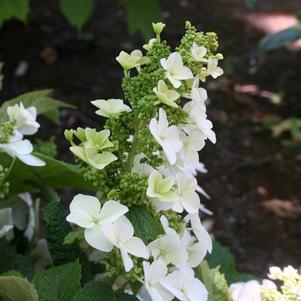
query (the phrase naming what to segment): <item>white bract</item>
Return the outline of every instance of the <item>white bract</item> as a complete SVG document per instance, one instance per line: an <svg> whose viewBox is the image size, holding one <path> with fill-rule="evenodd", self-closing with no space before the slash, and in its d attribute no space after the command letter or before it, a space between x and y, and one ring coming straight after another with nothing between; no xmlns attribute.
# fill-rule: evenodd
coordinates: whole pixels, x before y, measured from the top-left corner
<svg viewBox="0 0 301 301"><path fill-rule="evenodd" d="M82 194L77 194L73 199L70 205L70 213L66 218L68 222L73 223L85 229L84 234L86 241L93 247L104 252L110 252L114 245L112 241L106 236L103 230L104 226L109 224L110 226L128 211L127 207L115 201L109 201L105 202L101 209L100 201L96 197Z"/></svg>
<svg viewBox="0 0 301 301"><path fill-rule="evenodd" d="M176 52L174 52L170 54L168 58L164 58L160 60L161 65L166 71L166 76L175 88L179 88L181 85L181 80L186 80L190 78L193 78L193 75L191 71L188 67L184 66L183 63L182 58L180 54Z"/></svg>
<svg viewBox="0 0 301 301"><path fill-rule="evenodd" d="M0 144L0 150L1 150L6 153L12 157L16 157L17 158L24 163L31 166L44 166L46 163L35 156L31 154L33 150L33 147L30 141L26 139L22 141L19 137L16 141L14 137L8 142L3 144Z"/></svg>
<svg viewBox="0 0 301 301"><path fill-rule="evenodd" d="M192 231L198 240L202 245L203 249L210 253L212 252L212 241L210 236L208 232L202 224L198 213L194 213L192 214L188 214L185 218L187 222L190 222Z"/></svg>
<svg viewBox="0 0 301 301"><path fill-rule="evenodd" d="M154 137L156 141L160 144L170 164L174 164L177 158L176 153L180 150L182 146L182 142L180 138L179 130L175 125L169 126L167 118L166 113L161 107L159 110L159 120L152 118L150 122L149 127L151 133Z"/></svg>
<svg viewBox="0 0 301 301"><path fill-rule="evenodd" d="M154 92L158 98L160 102L172 107L178 107L177 103L175 102L180 96L180 94L176 91L168 88L168 87L164 81L162 80L161 79L158 83L158 86L153 89Z"/></svg>
<svg viewBox="0 0 301 301"><path fill-rule="evenodd" d="M189 213L195 213L199 211L200 203L200 199L197 193L196 192L197 186L197 182L195 178L191 177L188 176L182 173L177 173L176 175L177 189L177 199L172 208L175 211L181 213L184 209Z"/></svg>
<svg viewBox="0 0 301 301"><path fill-rule="evenodd" d="M124 112L130 112L132 111L130 107L124 104L122 99L112 99L104 100L103 99L99 100L91 101L92 104L96 106L99 110L96 111L96 114L104 117L111 118L118 118L121 113Z"/></svg>
<svg viewBox="0 0 301 301"><path fill-rule="evenodd" d="M134 229L131 223L125 216L122 216L112 224L103 224L102 231L114 246L120 249L121 254L125 269L126 272L130 271L133 267L133 262L129 255L129 254L146 259L150 258L149 257L149 252L143 241L139 238L134 236Z"/></svg>
<svg viewBox="0 0 301 301"><path fill-rule="evenodd" d="M7 109L7 114L8 116L11 121L15 121L15 129L19 131L21 133L25 135L31 135L35 134L40 126L40 125L36 120L37 115L37 111L35 107L31 107L25 108L23 104L21 102L20 104L16 104L13 106L9 106Z"/></svg>
<svg viewBox="0 0 301 301"><path fill-rule="evenodd" d="M134 50L129 55L127 52L123 51L122 50L116 59L125 70L129 70L133 68L138 68L142 65L148 62L148 58L143 56L142 52L139 50Z"/></svg>
<svg viewBox="0 0 301 301"><path fill-rule="evenodd" d="M188 254L186 250L184 245L180 239L176 231L169 227L168 222L165 216L162 216L160 219L165 232L165 235L155 240L148 245L148 247L152 256L155 260L160 259L164 261L166 265L170 264L176 265L180 265L184 263L188 260Z"/></svg>
<svg viewBox="0 0 301 301"><path fill-rule="evenodd" d="M166 177L164 178L159 172L154 170L150 175L148 179L148 183L147 196L153 198L157 198L161 201L166 202L171 202L175 201L176 197L176 194L174 189L175 179L172 177Z"/></svg>
<svg viewBox="0 0 301 301"><path fill-rule="evenodd" d="M198 46L194 41L191 50L191 54L193 59L198 62L207 62L207 58L206 60L205 56L207 52L207 50L206 48L202 46Z"/></svg>
<svg viewBox="0 0 301 301"><path fill-rule="evenodd" d="M180 301L206 301L208 298L208 293L205 287L201 281L194 276L194 271L187 265L181 265L179 269L173 272L160 281L160 284Z"/></svg>
<svg viewBox="0 0 301 301"><path fill-rule="evenodd" d="M207 74L212 76L215 79L223 74L223 70L218 65L218 60L216 58L212 57L211 56L208 60L207 67Z"/></svg>
<svg viewBox="0 0 301 301"><path fill-rule="evenodd" d="M198 266L204 258L206 256L207 250L206 244L202 242L198 242L195 237L191 235L189 231L185 229L182 234L181 241L183 245L185 247L188 254L188 258L187 263L188 263L190 267L194 268Z"/></svg>
<svg viewBox="0 0 301 301"><path fill-rule="evenodd" d="M151 297L152 301L171 301L174 297L174 295L167 290L162 286L161 282L165 277L168 271L167 267L163 260L160 259L155 261L150 264L151 263L143 261L144 279L144 286L147 291Z"/></svg>

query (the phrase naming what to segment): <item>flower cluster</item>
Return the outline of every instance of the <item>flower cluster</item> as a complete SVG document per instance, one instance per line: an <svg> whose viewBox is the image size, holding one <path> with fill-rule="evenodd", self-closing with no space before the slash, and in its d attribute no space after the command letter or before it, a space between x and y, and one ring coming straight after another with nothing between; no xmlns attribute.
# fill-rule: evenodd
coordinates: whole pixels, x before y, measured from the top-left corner
<svg viewBox="0 0 301 301"><path fill-rule="evenodd" d="M31 135L35 134L40 126L36 120L37 112L35 107L24 108L24 104L20 103L15 105L7 107L7 112L8 120L0 124L0 151L4 152L14 158L17 158L27 165L36 166L42 166L46 164L43 161L31 154L33 150L33 147L31 143L28 139L24 139L24 135Z"/></svg>
<svg viewBox="0 0 301 301"><path fill-rule="evenodd" d="M122 287L136 292L131 285L134 279L143 284L138 294L142 300L160 301L173 299L195 301L207 300L207 290L194 273L193 268L197 267L212 247L211 238L201 222L198 211L205 209L200 200L200 194L208 197L195 178L198 172L206 172L204 165L200 162L198 153L205 145L206 141L217 142L211 121L207 117L206 107L207 91L199 85L209 77L216 78L224 73L217 63L223 55L214 53L217 48L216 35L199 32L187 21L185 35L176 51L172 52L165 41L161 41L160 34L165 25L161 23L152 24L157 37L144 46L147 51L145 56L139 49L129 53L122 51L116 59L123 68L125 76L122 85L125 101L120 99L96 100L91 103L97 107L96 114L107 118L104 131L89 128L65 131L65 135L71 144L70 148L86 171L86 179L92 181L99 191L99 198L82 194L75 196L70 205L70 213L67 218L69 222L83 228L85 241L92 247L101 252L100 260L108 267L119 253L126 273L113 275L118 269L110 269L110 277L129 279ZM159 225L160 232L149 240L132 217L136 209L148 212L148 216Z"/></svg>
<svg viewBox="0 0 301 301"><path fill-rule="evenodd" d="M297 301L301 300L301 276L296 269L291 266L287 266L283 270L278 267L272 267L270 268L268 276L271 280L267 279L264 279L261 284L256 280L252 280L244 283L244 282L235 283L230 286L230 295L232 300L235 301L245 300L246 301ZM281 282L280 289L279 291L277 285L273 281Z"/></svg>

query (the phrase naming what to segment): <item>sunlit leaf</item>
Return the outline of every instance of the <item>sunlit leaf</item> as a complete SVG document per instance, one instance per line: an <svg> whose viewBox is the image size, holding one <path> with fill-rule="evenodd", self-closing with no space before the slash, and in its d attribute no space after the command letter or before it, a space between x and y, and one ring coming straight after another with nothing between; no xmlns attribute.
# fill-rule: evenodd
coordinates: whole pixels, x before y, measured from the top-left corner
<svg viewBox="0 0 301 301"><path fill-rule="evenodd" d="M20 21L25 22L26 22L28 13L29 11L29 0L0 0L0 27L3 22L4 22L12 18L15 18Z"/></svg>
<svg viewBox="0 0 301 301"><path fill-rule="evenodd" d="M296 25L298 26L293 26L278 32L269 35L262 39L259 45L259 50L263 53L268 52L266 51L282 47L301 38L301 25Z"/></svg>
<svg viewBox="0 0 301 301"><path fill-rule="evenodd" d="M131 35L139 31L143 33L146 39L149 39L153 34L152 26L152 22L158 22L162 20L162 13L159 0L150 0L146 1L136 0L122 0L121 2L123 3L126 9L129 31Z"/></svg>
<svg viewBox="0 0 301 301"><path fill-rule="evenodd" d="M33 285L26 279L21 277L11 276L0 276L0 297L4 297L4 300L21 301L38 301L38 298L37 293Z"/></svg>
<svg viewBox="0 0 301 301"><path fill-rule="evenodd" d="M75 27L79 30L81 30L84 25L92 14L94 4L94 0L60 0L60 6L62 13L71 25Z"/></svg>

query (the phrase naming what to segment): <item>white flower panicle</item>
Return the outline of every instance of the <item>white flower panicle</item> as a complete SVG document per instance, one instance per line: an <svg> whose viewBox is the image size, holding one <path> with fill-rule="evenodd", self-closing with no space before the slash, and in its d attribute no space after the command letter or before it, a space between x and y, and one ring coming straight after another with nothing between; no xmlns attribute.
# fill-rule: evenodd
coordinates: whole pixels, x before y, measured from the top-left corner
<svg viewBox="0 0 301 301"><path fill-rule="evenodd" d="M0 146L0 151L4 152L14 158L17 158L24 163L28 165L35 166L44 166L45 162L30 153L34 152L33 151L33 147L31 143L28 139L24 139L24 135L31 135L35 134L40 126L36 119L37 115L37 111L35 107L31 107L25 108L21 102L13 106L9 106L7 109L8 120L7 122L14 126L13 127L10 135L6 141L1 141ZM0 129L0 139L3 132L2 134Z"/></svg>
<svg viewBox="0 0 301 301"><path fill-rule="evenodd" d="M115 174L126 172L143 177L148 183L144 198L156 216L160 216L163 233L145 244L135 231L132 223L126 216L127 212L131 213L131 207L122 204L123 198L113 196L125 187L114 187L107 195L107 200L100 200L93 196L81 195L75 196L70 205L70 213L67 218L69 222L83 228L86 242L96 250L106 253L111 252L114 247L120 251L125 271L135 271L134 263L138 262L133 257L143 258L143 276L135 277L144 284L139 295L141 300L166 301L175 299L183 301L205 301L209 298L206 288L194 273L193 268L197 267L207 254L212 252L212 242L209 234L201 222L198 211L208 212L201 203L199 192L209 199L205 191L198 185L196 178L198 172L208 172L199 160L199 151L203 149L207 140L217 143L212 122L208 119L206 104L208 98L207 91L199 85L209 76L215 79L223 73L217 62L223 57L219 54L213 55L211 50L192 41L184 55L181 49L157 60L157 65L148 69L147 64L153 64L153 57L144 56L140 50L135 50L129 54L122 50L116 59L124 69L125 75L124 86L132 84L130 70L136 68L139 78L138 85L143 85L148 71L155 69L161 72L159 77L148 88L151 94L146 93L156 110L144 120L143 127L148 126L145 134L149 140L145 140L151 151L140 148L138 131L141 123L139 119L144 112L139 111L139 100L131 100L129 95L133 94L135 99L136 85L131 86L125 94L132 107L125 104L122 99L95 100L91 103L98 108L96 114L110 119L107 124L122 124L121 114L129 114L129 120L134 120L132 129L125 134L126 142L132 146L115 156L112 143L109 139L110 132L95 132L92 137L82 129L75 134L82 141L79 146L72 144L71 149L78 157L95 169L102 169L114 161L122 166ZM150 55L161 42L159 37L165 25L157 23L152 25L157 37L143 46ZM171 220L167 220L168 213L186 216L181 229L176 231ZM107 143L108 152L113 156L110 160L95 159L103 154L103 140ZM151 161L153 157L158 158L159 164ZM184 117L178 119L174 117L177 113ZM197 72L192 64L200 66ZM122 159L126 158L125 167ZM105 262L105 256L100 256ZM112 194L114 200L110 199Z"/></svg>

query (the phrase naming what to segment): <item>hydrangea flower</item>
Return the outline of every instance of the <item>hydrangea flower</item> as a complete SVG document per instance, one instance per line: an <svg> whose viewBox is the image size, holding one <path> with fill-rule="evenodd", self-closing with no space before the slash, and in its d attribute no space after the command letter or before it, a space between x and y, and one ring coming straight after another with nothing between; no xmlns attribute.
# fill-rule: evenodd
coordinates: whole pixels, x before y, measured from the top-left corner
<svg viewBox="0 0 301 301"><path fill-rule="evenodd" d="M184 66L183 63L182 58L180 54L176 52L174 52L170 54L168 58L164 58L160 60L161 65L166 71L166 76L175 88L179 88L181 84L181 80L186 80L190 78L193 78L193 75L191 71L188 67Z"/></svg>
<svg viewBox="0 0 301 301"><path fill-rule="evenodd" d="M104 100L103 99L99 100L91 101L92 104L96 106L99 110L96 111L96 114L104 117L111 118L115 119L119 117L119 115L123 112L130 112L132 111L130 107L124 104L122 99L112 99Z"/></svg>
<svg viewBox="0 0 301 301"><path fill-rule="evenodd" d="M162 80L161 79L158 83L158 86L153 89L154 92L158 98L160 102L172 107L178 107L177 103L175 102L180 96L180 95L177 91L169 89L165 82Z"/></svg>
<svg viewBox="0 0 301 301"><path fill-rule="evenodd" d="M112 224L103 224L102 231L115 247L119 248L121 253L125 269L126 272L130 271L133 267L133 262L129 255L129 254L146 259L150 258L149 257L149 252L143 241L139 238L134 236L134 229L131 223L125 216L122 216Z"/></svg>
<svg viewBox="0 0 301 301"><path fill-rule="evenodd" d="M174 164L176 161L176 153L180 150L182 146L182 142L180 138L179 129L175 125L169 126L165 110L161 108L159 110L159 119L152 118L150 122L149 127L151 133L155 139L161 146L170 164Z"/></svg>
<svg viewBox="0 0 301 301"><path fill-rule="evenodd" d="M70 213L66 218L68 222L73 223L85 229L84 234L86 241L93 247L104 252L110 252L114 245L104 232L104 226L107 224L111 225L127 212L128 212L128 208L125 206L115 201L109 201L105 202L101 209L100 201L96 197L82 194L77 194L73 199L70 205Z"/></svg>
<svg viewBox="0 0 301 301"><path fill-rule="evenodd" d="M161 222L165 231L165 235L155 240L148 245L148 249L149 249L152 256L155 260L162 259L167 266L170 262L174 265L180 265L184 263L188 260L188 254L186 250L185 246L180 239L176 231L169 227L166 217L162 216L161 218Z"/></svg>
<svg viewBox="0 0 301 301"><path fill-rule="evenodd" d="M212 57L211 56L208 60L207 67L207 74L212 76L215 79L223 74L223 70L218 65L218 60L216 58Z"/></svg>
<svg viewBox="0 0 301 301"><path fill-rule="evenodd" d="M184 209L189 213L195 213L199 211L200 203L200 199L197 193L196 192L197 186L197 182L195 178L184 175L186 174L181 173L177 173L176 175L177 191L177 199L173 205L172 209L177 212L181 213Z"/></svg>
<svg viewBox="0 0 301 301"><path fill-rule="evenodd" d="M35 134L40 126L40 125L37 121L36 123L37 112L36 108L32 106L32 107L25 108L23 104L19 103L20 104L16 104L13 106L9 106L7 109L7 114L9 118L9 120L14 121L15 121L15 127L21 134L26 135L31 135Z"/></svg>
<svg viewBox="0 0 301 301"><path fill-rule="evenodd" d="M193 59L198 62L207 62L207 58L206 60L205 56L207 52L207 50L206 48L202 46L198 46L194 41L191 50L191 54Z"/></svg>
<svg viewBox="0 0 301 301"><path fill-rule="evenodd" d="M22 140L19 135L15 135L17 136L11 138L7 143L0 144L0 150L1 150L9 155L14 158L16 157L17 158L24 163L31 166L44 166L45 162L30 153L34 152L33 151L33 147L30 141L26 139Z"/></svg>
<svg viewBox="0 0 301 301"><path fill-rule="evenodd" d="M207 290L201 281L194 276L194 271L187 265L181 265L178 269L168 275L160 281L160 284L180 301L206 301L208 297L208 293Z"/></svg>
<svg viewBox="0 0 301 301"><path fill-rule="evenodd" d="M116 59L124 69L125 70L127 71L133 68L138 68L142 65L148 62L148 58L144 56L140 50L135 50L130 53L129 55L127 52L123 51L122 50Z"/></svg>
<svg viewBox="0 0 301 301"><path fill-rule="evenodd" d="M144 286L153 301L170 301L174 299L174 295L167 290L162 286L161 282L165 277L168 271L167 267L163 260L159 259L160 260L153 261L150 265L150 263L145 261L143 262L144 278Z"/></svg>

